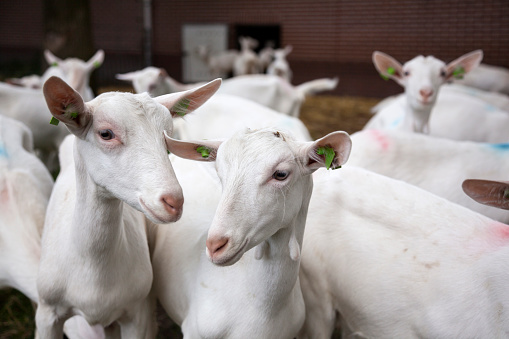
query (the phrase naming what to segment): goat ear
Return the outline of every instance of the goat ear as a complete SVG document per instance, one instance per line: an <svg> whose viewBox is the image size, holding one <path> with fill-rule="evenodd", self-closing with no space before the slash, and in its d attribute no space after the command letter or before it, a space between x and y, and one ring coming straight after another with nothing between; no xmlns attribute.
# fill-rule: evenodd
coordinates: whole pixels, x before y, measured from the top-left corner
<svg viewBox="0 0 509 339"><path fill-rule="evenodd" d="M164 68L160 68L159 76L163 78L169 77L168 73L167 72Z"/></svg>
<svg viewBox="0 0 509 339"><path fill-rule="evenodd" d="M129 73L117 74L116 73L115 78L119 80L125 81L129 81L132 82L135 77L137 72L127 72Z"/></svg>
<svg viewBox="0 0 509 339"><path fill-rule="evenodd" d="M43 87L43 91L49 110L54 117L65 124L71 133L75 134L78 138L83 138L92 120L92 116L88 111L83 100L79 94L64 81L58 77L52 76L45 83Z"/></svg>
<svg viewBox="0 0 509 339"><path fill-rule="evenodd" d="M401 85L402 85L403 75L403 67L400 62L388 55L382 52L374 51L372 56L372 60L375 67L382 77L387 78L393 79Z"/></svg>
<svg viewBox="0 0 509 339"><path fill-rule="evenodd" d="M305 165L311 172L321 167L336 169L342 166L348 160L351 149L351 140L348 134L342 131L336 131L338 132L333 132L313 142L309 143L304 149L304 158L306 162Z"/></svg>
<svg viewBox="0 0 509 339"><path fill-rule="evenodd" d="M5 78L5 83L16 86L23 86L23 83L21 79L19 78L7 78L6 80Z"/></svg>
<svg viewBox="0 0 509 339"><path fill-rule="evenodd" d="M285 53L286 57L287 56L292 52L293 48L293 46L291 45L286 45L284 49Z"/></svg>
<svg viewBox="0 0 509 339"><path fill-rule="evenodd" d="M216 159L217 151L222 142L223 141L182 141L174 139L168 136L166 130L164 133L167 147L168 151L182 158L198 161L215 161Z"/></svg>
<svg viewBox="0 0 509 339"><path fill-rule="evenodd" d="M104 51L102 50L98 50L87 62L87 69L91 70L97 68L101 66L104 60Z"/></svg>
<svg viewBox="0 0 509 339"><path fill-rule="evenodd" d="M63 60L57 57L47 49L44 52L44 56L47 62L50 66L58 66L62 61Z"/></svg>
<svg viewBox="0 0 509 339"><path fill-rule="evenodd" d="M472 70L478 66L481 62L483 58L483 50L477 50L466 54L458 58L446 65L446 79L449 80L454 77L461 79L464 75Z"/></svg>
<svg viewBox="0 0 509 339"><path fill-rule="evenodd" d="M466 179L462 185L463 191L474 200L482 204L503 209L509 209L509 182L494 181L473 179Z"/></svg>
<svg viewBox="0 0 509 339"><path fill-rule="evenodd" d="M219 88L222 82L220 78L218 78L200 87L186 91L158 96L153 99L169 109L173 117L182 117L195 110L207 101Z"/></svg>

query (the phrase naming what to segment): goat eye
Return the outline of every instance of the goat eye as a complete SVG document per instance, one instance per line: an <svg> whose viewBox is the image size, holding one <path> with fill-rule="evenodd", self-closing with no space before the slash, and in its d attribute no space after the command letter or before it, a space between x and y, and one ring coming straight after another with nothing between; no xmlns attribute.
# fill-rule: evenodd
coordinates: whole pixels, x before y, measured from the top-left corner
<svg viewBox="0 0 509 339"><path fill-rule="evenodd" d="M109 140L113 139L115 135L114 134L110 129L106 129L108 130L103 130L99 131L99 133L100 137L104 140Z"/></svg>
<svg viewBox="0 0 509 339"><path fill-rule="evenodd" d="M445 77L446 75L446 73L443 69L440 74L441 77Z"/></svg>
<svg viewBox="0 0 509 339"><path fill-rule="evenodd" d="M410 72L409 71L405 71L404 74L404 76L409 76L410 74Z"/></svg>
<svg viewBox="0 0 509 339"><path fill-rule="evenodd" d="M284 171L280 171L278 170L274 172L273 177L275 179L279 181L283 181L284 180L288 177L289 173Z"/></svg>

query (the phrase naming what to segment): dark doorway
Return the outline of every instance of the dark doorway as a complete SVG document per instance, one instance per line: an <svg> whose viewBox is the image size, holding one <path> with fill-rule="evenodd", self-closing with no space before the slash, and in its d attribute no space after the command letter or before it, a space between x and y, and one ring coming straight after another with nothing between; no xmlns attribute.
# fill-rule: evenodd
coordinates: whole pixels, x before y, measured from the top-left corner
<svg viewBox="0 0 509 339"><path fill-rule="evenodd" d="M258 40L259 43L258 48L255 49L255 52L259 52L263 47L270 46L274 48L280 48L280 25L234 25L233 39L234 39L232 46L233 46L237 49L240 49L238 38L242 36L248 36Z"/></svg>

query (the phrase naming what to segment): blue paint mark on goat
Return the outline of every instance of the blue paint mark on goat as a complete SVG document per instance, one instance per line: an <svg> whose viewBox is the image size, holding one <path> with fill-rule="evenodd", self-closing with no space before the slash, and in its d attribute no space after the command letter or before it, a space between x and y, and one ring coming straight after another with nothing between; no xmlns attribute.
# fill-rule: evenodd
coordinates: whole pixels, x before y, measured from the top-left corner
<svg viewBox="0 0 509 339"><path fill-rule="evenodd" d="M0 142L0 157L8 158L8 154L6 149L4 147L3 143Z"/></svg>
<svg viewBox="0 0 509 339"><path fill-rule="evenodd" d="M389 127L391 128L395 128L395 127L399 126L403 119L403 117L398 117L397 119L393 120Z"/></svg>
<svg viewBox="0 0 509 339"><path fill-rule="evenodd" d="M498 110L496 106L491 105L487 104L489 105L485 105L485 107L484 107L486 111L491 112L497 111Z"/></svg>
<svg viewBox="0 0 509 339"><path fill-rule="evenodd" d="M497 144L488 144L488 146L496 150L503 151L509 151L509 143L499 143Z"/></svg>

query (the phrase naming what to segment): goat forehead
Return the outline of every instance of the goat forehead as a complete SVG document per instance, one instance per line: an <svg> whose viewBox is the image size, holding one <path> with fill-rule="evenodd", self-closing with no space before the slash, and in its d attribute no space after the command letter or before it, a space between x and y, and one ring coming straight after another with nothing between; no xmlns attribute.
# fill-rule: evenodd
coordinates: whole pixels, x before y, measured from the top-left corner
<svg viewBox="0 0 509 339"><path fill-rule="evenodd" d="M146 91L147 89L146 87L159 77L160 73L160 69L153 67L148 67L143 70L139 71L133 81L133 86L138 86L137 91Z"/></svg>
<svg viewBox="0 0 509 339"><path fill-rule="evenodd" d="M61 67L68 68L74 68L72 69L78 68L85 69L86 65L87 64L83 61L79 59L75 58L70 58L65 60L61 63Z"/></svg>
<svg viewBox="0 0 509 339"><path fill-rule="evenodd" d="M427 56L425 57L421 55L416 57L405 64L406 67L409 67L416 70L424 70L439 69L445 66L444 62L432 56Z"/></svg>
<svg viewBox="0 0 509 339"><path fill-rule="evenodd" d="M147 67L144 71L144 75L154 77L158 76L160 73L160 69L159 69L155 67L149 66L151 67Z"/></svg>
<svg viewBox="0 0 509 339"><path fill-rule="evenodd" d="M233 170L237 173L239 169L244 169L246 174L256 174L263 173L268 170L272 169L280 163L286 161L290 161L295 158L295 154L293 150L293 139L279 132L270 130L259 130L254 132L250 131L238 134L223 143L219 149L217 162L218 168L226 171Z"/></svg>
<svg viewBox="0 0 509 339"><path fill-rule="evenodd" d="M105 120L109 119L114 120L117 125L125 125L133 128L137 125L146 125L154 127L158 130L172 129L172 119L170 114L166 108L153 100L147 93L140 94L122 93L105 93L90 102L92 109L92 114L98 118Z"/></svg>
<svg viewBox="0 0 509 339"><path fill-rule="evenodd" d="M118 112L124 115L135 115L149 117L162 115L165 116L169 116L170 114L166 108L155 101L146 93L138 94L113 92L109 92L100 95L89 103L99 112Z"/></svg>

